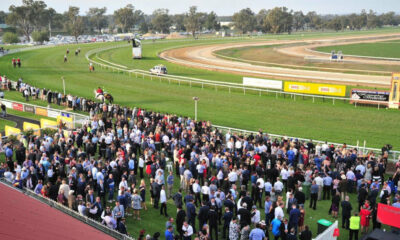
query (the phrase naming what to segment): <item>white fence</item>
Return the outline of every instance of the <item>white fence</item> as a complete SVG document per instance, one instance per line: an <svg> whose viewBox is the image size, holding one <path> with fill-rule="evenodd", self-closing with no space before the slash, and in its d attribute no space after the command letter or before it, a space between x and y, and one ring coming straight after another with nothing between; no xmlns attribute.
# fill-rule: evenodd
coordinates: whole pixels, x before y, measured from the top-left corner
<svg viewBox="0 0 400 240"><path fill-rule="evenodd" d="M259 132L247 130L216 125L212 125L213 127L223 131L224 132L231 131L229 132L236 133L240 133L244 135L256 134ZM372 151L376 153L380 153L382 149L366 147L366 142L364 139L362 147L359 143L361 143L358 141L357 145L347 145L348 148L355 148L359 151L364 154L369 153L367 152ZM268 133L269 136L275 138L282 138L286 137L290 139L297 139L300 141L309 141L310 139L295 137L285 135L281 135ZM389 154L389 158L388 160L393 162L397 160L400 155L400 151L390 151ZM332 142L328 142L329 145L332 144L336 146L342 146L343 144ZM315 143L319 143L324 144L325 142L326 141L318 140L311 140Z"/></svg>
<svg viewBox="0 0 400 240"><path fill-rule="evenodd" d="M59 116L69 117L72 118L73 127L76 127L82 125L88 121L89 120L89 116L72 112L68 111L62 110L46 107L20 102L6 99L0 99L0 102L4 103L4 104L7 108L12 109L17 111L26 112L46 117L56 118Z"/></svg>
<svg viewBox="0 0 400 240"><path fill-rule="evenodd" d="M334 232L335 229L338 228L338 221L335 221L333 224L322 233L320 234L315 238L312 240L335 240L338 238L333 236Z"/></svg>
<svg viewBox="0 0 400 240"><path fill-rule="evenodd" d="M230 94L232 90L237 90L241 91L245 94L251 92L256 93L260 96L263 94L274 94L277 99L280 96L290 96L295 101L300 98L311 98L314 104L316 99L321 99L324 101L332 101L333 106L336 101L351 101L355 107L360 104L372 104L377 105L378 109L388 106L386 102L380 102L369 100L358 100L345 97L340 97L317 95L294 93L261 88L247 87L237 83L218 81L208 80L172 75L154 75L147 71L136 69L130 70L123 66L117 66L113 63L112 65L107 61L97 57L100 61L107 62L108 64L99 62L91 58L91 56L100 52L128 46L131 45L119 45L117 46L113 46L91 50L86 53L85 56L88 61L104 69L119 73L124 73L137 78L147 79L152 81L154 80L165 81L169 83L174 82L180 85L183 83L192 87L192 85L201 86L201 88L207 87L212 88L218 91L218 89L227 89Z"/></svg>

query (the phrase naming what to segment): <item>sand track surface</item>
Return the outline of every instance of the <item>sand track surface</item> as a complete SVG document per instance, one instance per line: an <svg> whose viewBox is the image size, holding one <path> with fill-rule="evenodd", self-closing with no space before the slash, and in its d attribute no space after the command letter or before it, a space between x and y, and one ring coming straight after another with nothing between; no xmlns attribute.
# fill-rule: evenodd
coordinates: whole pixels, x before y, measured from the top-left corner
<svg viewBox="0 0 400 240"><path fill-rule="evenodd" d="M284 67L277 67L254 65L247 63L219 58L213 53L216 51L231 48L235 48L270 45L296 44L296 46L281 47L276 50L283 54L299 57L311 56L329 58L326 54L311 51L308 49L320 46L361 43L392 40L400 38L400 34L376 34L370 35L344 37L336 37L300 40L281 40L259 41L206 45L173 49L162 52L160 57L169 61L186 66L249 76L253 76L277 79L303 81L325 83L331 83L351 85L359 85L375 87L386 87L390 86L391 77L385 76L339 73L340 72L316 71L286 68ZM351 61L359 61L366 64L369 63L380 64L382 61L385 64L400 64L400 61L376 60L364 58L351 57Z"/></svg>

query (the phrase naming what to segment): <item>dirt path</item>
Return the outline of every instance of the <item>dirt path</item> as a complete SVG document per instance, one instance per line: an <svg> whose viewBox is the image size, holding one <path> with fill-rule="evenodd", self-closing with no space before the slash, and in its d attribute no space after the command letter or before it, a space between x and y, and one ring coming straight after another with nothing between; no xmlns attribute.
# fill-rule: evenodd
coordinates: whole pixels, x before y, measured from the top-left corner
<svg viewBox="0 0 400 240"><path fill-rule="evenodd" d="M280 41L280 40L239 43L218 44L205 46L199 46L176 49L166 51L160 54L160 57L175 63L192 67L232 73L236 74L271 78L278 79L303 81L314 82L332 83L378 87L386 87L390 86L390 77L384 76L378 76L355 74L338 73L334 72L317 71L293 69L280 67L273 67L254 65L247 63L240 62L223 59L216 57L213 52L229 48L235 48L253 46L273 45L295 43L309 43L313 44L325 42L329 45L336 43L341 44L350 42L355 43L363 41L374 41L392 39L400 37L400 34L381 34L377 35L367 35L361 36L329 38L301 40L288 40Z"/></svg>

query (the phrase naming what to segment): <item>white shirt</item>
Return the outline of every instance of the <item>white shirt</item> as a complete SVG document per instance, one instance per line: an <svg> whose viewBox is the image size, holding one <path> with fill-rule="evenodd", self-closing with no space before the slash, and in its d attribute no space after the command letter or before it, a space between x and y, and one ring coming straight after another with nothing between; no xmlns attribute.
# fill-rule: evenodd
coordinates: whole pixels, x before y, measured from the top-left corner
<svg viewBox="0 0 400 240"><path fill-rule="evenodd" d="M275 218L278 218L280 215L282 220L284 218L284 214L283 209L279 206L275 208L275 213L274 211L275 215Z"/></svg>
<svg viewBox="0 0 400 240"><path fill-rule="evenodd" d="M185 225L183 225L182 228L183 232L187 232L183 235L186 236L191 236L193 233L193 229L191 225L188 225L186 228Z"/></svg>
<svg viewBox="0 0 400 240"><path fill-rule="evenodd" d="M254 216L252 216L251 221L254 225L255 224L259 222L260 222L260 211L258 210L256 210Z"/></svg>
<svg viewBox="0 0 400 240"><path fill-rule="evenodd" d="M259 183L258 187L261 189L263 189L265 184L264 179L262 178L258 178L257 181L257 183Z"/></svg>
<svg viewBox="0 0 400 240"><path fill-rule="evenodd" d="M275 181L274 188L276 191L282 191L283 187L283 183L279 181L277 181L276 183Z"/></svg>
<svg viewBox="0 0 400 240"><path fill-rule="evenodd" d="M200 192L201 190L200 185L198 183L194 183L192 187L193 188L193 192L196 193Z"/></svg>
<svg viewBox="0 0 400 240"><path fill-rule="evenodd" d="M319 176L318 176L314 179L317 185L322 187L323 185L323 178L322 178Z"/></svg>
<svg viewBox="0 0 400 240"><path fill-rule="evenodd" d="M228 178L230 182L236 182L238 177L237 178L237 173L235 171L231 171L228 175Z"/></svg>
<svg viewBox="0 0 400 240"><path fill-rule="evenodd" d="M160 193L160 203L165 203L167 201L166 194L165 190L163 188Z"/></svg>
<svg viewBox="0 0 400 240"><path fill-rule="evenodd" d="M209 195L210 193L210 188L207 186L203 186L201 189L201 193L204 194Z"/></svg>
<svg viewBox="0 0 400 240"><path fill-rule="evenodd" d="M283 180L287 180L289 175L288 176L288 171L287 170L283 168L281 171L281 174L279 175L281 175Z"/></svg>

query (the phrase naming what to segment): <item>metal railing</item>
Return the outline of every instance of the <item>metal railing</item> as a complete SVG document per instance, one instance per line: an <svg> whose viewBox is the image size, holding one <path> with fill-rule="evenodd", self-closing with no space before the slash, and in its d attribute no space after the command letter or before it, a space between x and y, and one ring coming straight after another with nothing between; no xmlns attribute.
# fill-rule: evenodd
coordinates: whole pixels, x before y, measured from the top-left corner
<svg viewBox="0 0 400 240"><path fill-rule="evenodd" d="M35 199L56 209L70 216L99 230L104 233L109 235L117 239L124 240L133 240L135 239L127 235L122 234L115 230L111 229L97 221L82 215L75 211L49 198L46 198L39 194L37 194L31 190L26 188L21 189L13 187L11 183L0 177L0 182L14 189L19 191L24 194Z"/></svg>
<svg viewBox="0 0 400 240"><path fill-rule="evenodd" d="M341 97L295 93L261 88L247 87L241 84L229 82L217 81L186 77L174 75L155 75L141 69L135 69L131 70L99 62L90 57L100 52L128 46L131 45L120 45L116 46L113 46L91 50L86 53L85 56L88 61L96 65L100 66L100 68L110 70L119 73L125 73L131 76L140 77L143 79L153 80L166 81L169 83L174 82L179 84L185 83L191 87L195 84L203 88L208 86L216 90L224 88L228 88L229 94L234 89L242 91L245 94L250 91L258 93L261 97L262 93L269 94L267 93L275 94L276 98L281 95L290 96L295 102L297 98L312 98L314 104L315 99L330 100L334 106L335 101L351 101L356 108L358 104L376 104L379 110L383 106L387 106L388 103L369 100L354 99L345 97ZM99 60L104 61L100 57Z"/></svg>
<svg viewBox="0 0 400 240"><path fill-rule="evenodd" d="M220 130L224 132L239 133L244 134L242 135L258 134L258 132L254 131L235 128L217 125L212 124L214 125L211 126ZM363 155L371 151L376 152L374 153L381 152L381 149L375 148L366 147L366 142L364 139L362 147L359 140L358 142L357 140L357 145L348 145L347 143L347 147L351 148L355 148L359 151L361 151ZM297 139L300 141L308 141L311 139L307 138L296 137L285 135L283 135L268 133L268 136L275 138L279 138L281 139L285 137L289 139ZM398 158L400 155L400 151L389 150L389 158L388 160L393 162L398 160ZM340 146L344 145L339 143L333 142L329 142L320 140L311 140L315 143L319 143L323 144L327 142L328 145L332 144L335 146Z"/></svg>

